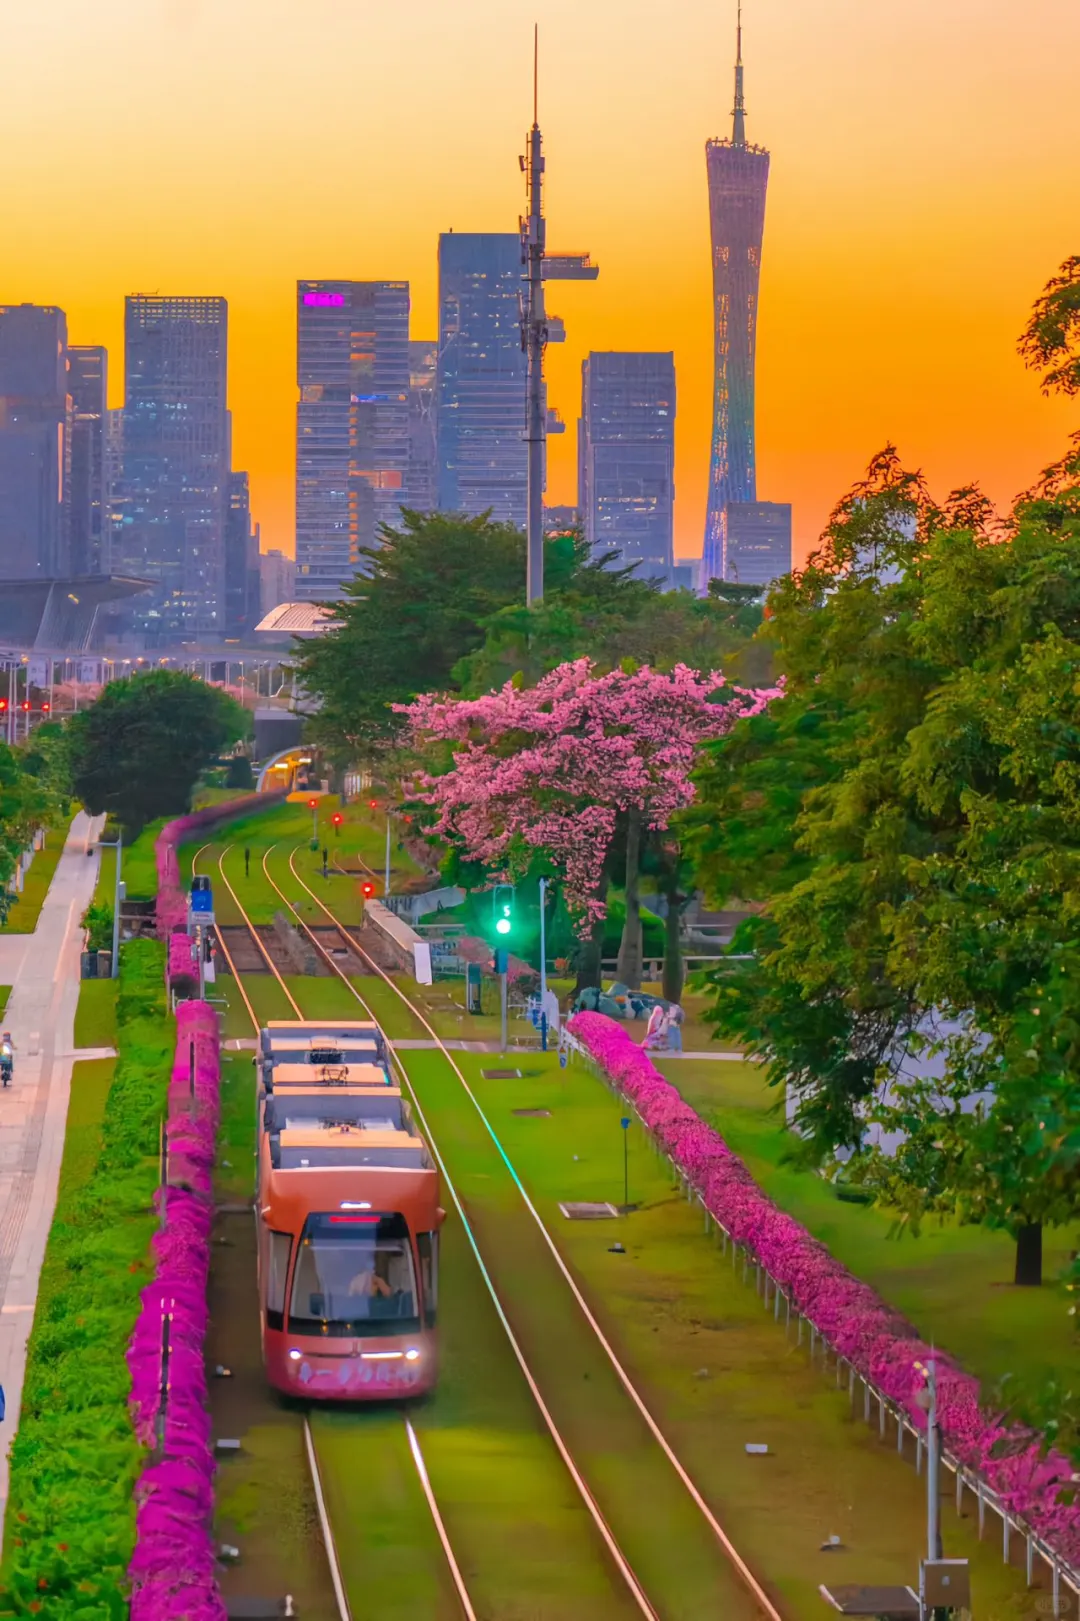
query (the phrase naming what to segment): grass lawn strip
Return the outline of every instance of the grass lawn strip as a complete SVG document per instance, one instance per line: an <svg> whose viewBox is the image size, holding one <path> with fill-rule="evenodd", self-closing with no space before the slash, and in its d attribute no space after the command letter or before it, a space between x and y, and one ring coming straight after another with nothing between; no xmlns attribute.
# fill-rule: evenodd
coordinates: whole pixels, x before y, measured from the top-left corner
<svg viewBox="0 0 1080 1621"><path fill-rule="evenodd" d="M121 964L118 1061L75 1065L57 1207L47 1245L30 1341L19 1428L12 1447L2 1586L11 1611L22 1615L36 1601L46 1616L95 1616L120 1621L127 1614L126 1573L134 1539L133 1486L143 1458L127 1412L129 1381L123 1355L139 1308L139 1291L150 1275L149 1243L155 1224L151 1203L158 1173L158 1134L171 1058L173 1027L165 1006L162 946L147 940L125 945Z"/></svg>
<svg viewBox="0 0 1080 1621"><path fill-rule="evenodd" d="M688 1102L739 1154L764 1192L823 1243L835 1257L914 1323L924 1337L943 1346L982 1384L991 1402L994 1388L1006 1373L1027 1392L1037 1390L1051 1379L1070 1387L1076 1358L1075 1319L1068 1318L1061 1290L1013 1287L1014 1244L1009 1235L980 1227L928 1221L918 1237L896 1237L893 1219L887 1211L841 1201L822 1178L784 1163L792 1141L775 1112L776 1091L765 1084L760 1069L750 1064L661 1060L659 1066ZM1052 1280L1065 1267L1078 1239L1076 1227L1048 1230L1044 1236L1046 1276Z"/></svg>
<svg viewBox="0 0 1080 1621"><path fill-rule="evenodd" d="M74 1026L75 1049L115 1047L117 1039L117 1001L119 981L114 979L81 981Z"/></svg>
<svg viewBox="0 0 1080 1621"><path fill-rule="evenodd" d="M440 1380L436 1393L412 1412L440 1508L478 1614L494 1621L621 1621L638 1613L602 1551L594 1527L553 1446L519 1370L449 1198L443 1194L449 1213L442 1242L440 1293ZM335 1526L351 1528L348 1537L339 1533L339 1549L355 1613L390 1617L457 1615L443 1559L407 1453L401 1415L318 1410L315 1433ZM357 1006L338 980L291 980L306 1015L356 1016Z"/></svg>
<svg viewBox="0 0 1080 1621"><path fill-rule="evenodd" d="M36 852L24 876L23 889L11 906L7 918L0 931L5 934L32 934L37 926L38 919L71 827L69 822L46 831L44 848Z"/></svg>
<svg viewBox="0 0 1080 1621"><path fill-rule="evenodd" d="M560 1199L623 1200L622 1103L582 1068L560 1071L553 1056L536 1054L518 1081L483 1081L483 1060L467 1054L460 1063L501 1141L615 1348L672 1444L745 1557L776 1586L784 1613L809 1619L820 1613L819 1582L837 1580L837 1554L819 1550L830 1535L840 1535L845 1551L844 1579L888 1583L913 1582L925 1533L925 1483L895 1455L893 1436L884 1444L850 1412L846 1391L838 1393L785 1334L703 1231L699 1207L687 1204L636 1123L630 1130L630 1198L642 1206L624 1222L569 1224L557 1210ZM971 1558L979 1621L1029 1614L1022 1574L1002 1566L997 1544L980 1545L972 1519L957 1520L946 1502L944 1530L947 1553ZM550 1107L551 1118L517 1116L515 1108ZM745 1453L747 1442L767 1443L767 1458ZM627 1246L626 1256L608 1252L616 1238Z"/></svg>
<svg viewBox="0 0 1080 1621"><path fill-rule="evenodd" d="M2 1018L6 1010L12 987L8 986L0 986L0 1018Z"/></svg>

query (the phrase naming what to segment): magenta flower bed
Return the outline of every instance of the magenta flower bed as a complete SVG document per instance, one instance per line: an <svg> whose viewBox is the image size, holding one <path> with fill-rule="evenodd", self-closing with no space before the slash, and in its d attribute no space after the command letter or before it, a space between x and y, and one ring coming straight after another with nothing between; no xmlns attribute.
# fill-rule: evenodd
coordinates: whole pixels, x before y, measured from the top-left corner
<svg viewBox="0 0 1080 1621"><path fill-rule="evenodd" d="M168 939L167 985L180 996L187 997L194 995L198 986L198 964L195 957L194 940L184 932L172 933Z"/></svg>
<svg viewBox="0 0 1080 1621"><path fill-rule="evenodd" d="M168 1093L169 1184L163 1229L154 1237L155 1280L142 1291L140 1312L129 1346L127 1360L132 1379L131 1408L135 1432L146 1447L156 1447L161 1411L163 1320L169 1318L169 1359L162 1448L146 1465L137 1486L136 1546L130 1567L132 1621L225 1621L226 1611L216 1588L212 1528L214 1470L204 1362L204 1344L208 1315L206 1299L213 1215L212 1176L219 1111L220 1061L217 1015L205 1002L188 1001L177 1009L177 1050ZM191 1042L195 1043L194 1096L191 1081Z"/></svg>
<svg viewBox="0 0 1080 1621"><path fill-rule="evenodd" d="M179 871L178 850L193 832L209 829L243 814L283 801L286 795L283 790L259 794L251 794L180 817L165 825L155 841L155 854L158 883L156 919L158 937L166 941L177 927L186 927L188 902L186 885Z"/></svg>
<svg viewBox="0 0 1080 1621"><path fill-rule="evenodd" d="M606 1073L633 1102L643 1120L701 1196L707 1209L775 1278L797 1308L845 1360L925 1429L926 1416L914 1399L925 1383L915 1364L932 1355L937 1363L939 1421L946 1446L963 1464L979 1473L1011 1512L1021 1518L1069 1564L1080 1565L1080 1506L1058 1500L1070 1492L1071 1463L1062 1453L1044 1449L1036 1435L980 1409L978 1383L941 1350L927 1347L911 1324L833 1258L826 1248L761 1192L744 1163L686 1102L621 1026L604 1015L582 1011L568 1026Z"/></svg>

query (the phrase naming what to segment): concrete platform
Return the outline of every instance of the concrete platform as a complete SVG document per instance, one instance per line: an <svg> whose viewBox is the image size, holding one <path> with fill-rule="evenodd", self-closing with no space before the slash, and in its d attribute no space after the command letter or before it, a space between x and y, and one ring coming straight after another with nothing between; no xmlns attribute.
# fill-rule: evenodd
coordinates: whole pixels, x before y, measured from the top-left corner
<svg viewBox="0 0 1080 1621"><path fill-rule="evenodd" d="M0 937L0 981L13 987L3 1025L11 1032L16 1052L11 1088L0 1092L0 1377L7 1403L0 1463L0 1524L6 1506L9 1474L8 1451L18 1423L28 1338L32 1324L40 1272L54 1209L63 1148L73 1061L83 1055L74 1052L74 1019L78 995L82 933L79 919L94 894L100 856L87 859L87 844L97 838L101 824L80 813L74 821L33 935Z"/></svg>

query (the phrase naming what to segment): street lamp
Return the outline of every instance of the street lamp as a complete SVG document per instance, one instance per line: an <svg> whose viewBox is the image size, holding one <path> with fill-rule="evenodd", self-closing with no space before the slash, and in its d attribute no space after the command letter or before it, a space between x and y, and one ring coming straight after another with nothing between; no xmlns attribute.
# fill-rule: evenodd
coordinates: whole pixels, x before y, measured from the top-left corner
<svg viewBox="0 0 1080 1621"><path fill-rule="evenodd" d="M122 833L118 828L116 841L104 843L99 840L99 849L108 848L116 848L116 871L114 897L113 938L112 951L111 978L119 978L119 965L118 961L120 906L122 886L121 876L122 860Z"/></svg>

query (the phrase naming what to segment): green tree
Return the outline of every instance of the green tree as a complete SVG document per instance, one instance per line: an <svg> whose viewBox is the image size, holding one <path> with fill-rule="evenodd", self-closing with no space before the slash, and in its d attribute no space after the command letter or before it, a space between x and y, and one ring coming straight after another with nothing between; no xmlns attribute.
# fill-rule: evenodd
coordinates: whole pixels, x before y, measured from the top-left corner
<svg viewBox="0 0 1080 1621"><path fill-rule="evenodd" d="M824 545L802 577L773 592L769 627L787 683L786 699L711 746L689 837L709 894L762 899L765 911L742 928L736 948L755 952L750 964L727 963L713 975L715 1024L767 1059L770 1079L795 1094L805 1155L828 1165L837 1146L856 1149L851 1172L914 1221L931 1209L1007 1228L1018 1240L1017 1281L1038 1282L1040 1224L1068 1221L1080 1211L1080 956L1075 941L1080 852L1080 504L1060 465L1017 505L1006 534L996 530L978 492L961 490L940 510L889 453L835 513ZM862 1146L869 1121L903 1135L895 1154ZM936 1075L911 1074L911 1055L934 1059Z"/></svg>
<svg viewBox="0 0 1080 1621"><path fill-rule="evenodd" d="M245 734L250 719L242 707L224 692L184 673L158 669L110 683L91 707L72 716L66 725L73 790L92 814L110 813L130 838L153 818L187 811L198 775L229 745Z"/></svg>
<svg viewBox="0 0 1080 1621"><path fill-rule="evenodd" d="M63 810L62 801L37 778L26 771L18 752L0 743L0 923L5 922L14 897L11 888L19 857L29 844L36 830L56 822Z"/></svg>

